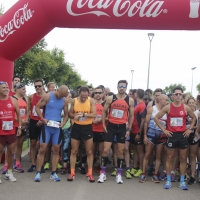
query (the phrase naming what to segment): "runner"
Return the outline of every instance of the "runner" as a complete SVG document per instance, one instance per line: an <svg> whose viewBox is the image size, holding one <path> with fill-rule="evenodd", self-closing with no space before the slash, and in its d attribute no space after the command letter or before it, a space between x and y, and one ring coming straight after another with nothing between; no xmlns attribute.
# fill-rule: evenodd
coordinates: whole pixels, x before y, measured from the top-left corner
<svg viewBox="0 0 200 200"><path fill-rule="evenodd" d="M157 105L157 103L159 103L158 97L159 99L159 97L162 93L163 92L162 89L158 88L154 91L153 101L150 101L148 104L147 109L155 105Z"/></svg>
<svg viewBox="0 0 200 200"><path fill-rule="evenodd" d="M122 167L124 156L125 142L126 138L130 135L130 131L132 126L133 120L133 105L134 103L132 99L128 97L125 93L127 89L128 82L125 80L120 80L118 83L117 87L118 91L118 94L108 97L105 104L102 116L102 121L105 133L104 150L103 149L102 160L102 171L97 182L102 183L106 180L106 167L109 151L110 149L115 136L116 135L117 140L118 156L117 163L118 167L117 171L116 180L117 183L123 183L122 176L121 177L122 171ZM108 109L109 109L108 120L108 125L106 128L106 118ZM128 120L128 115L129 117L129 126L127 131L126 129L126 124Z"/></svg>
<svg viewBox="0 0 200 200"><path fill-rule="evenodd" d="M43 123L36 113L35 108L37 104L40 100L46 93L44 90L43 80L39 79L34 82L34 85L36 92L28 97L28 113L30 113L29 131L30 139L30 152L32 165L31 166L28 170L28 172L32 172L36 170L35 158L36 152L36 146L39 139L42 128ZM43 112L43 110L41 107L41 112Z"/></svg>
<svg viewBox="0 0 200 200"><path fill-rule="evenodd" d="M14 86L19 83L20 83L20 77L16 75L15 75L12 80L12 88L9 93L9 96L11 96L15 95L16 91L15 93L15 89Z"/></svg>
<svg viewBox="0 0 200 200"><path fill-rule="evenodd" d="M146 169L148 162L149 157L153 152L154 147L156 146L156 162L154 176L153 174L152 181L155 183L159 183L158 174L159 169L161 161L161 158L164 147L164 145L166 141L166 135L162 132L160 128L155 125L154 118L157 113L166 105L169 103L167 95L162 94L158 97L157 104L147 110L147 114L144 126L144 139L145 149L145 153L143 161L143 171L141 176L139 180L142 183L146 181ZM165 114L160 120L161 124L165 129L166 127L167 116Z"/></svg>
<svg viewBox="0 0 200 200"><path fill-rule="evenodd" d="M16 172L23 173L24 171L21 164L20 159L21 161L21 156L23 143L26 135L26 127L28 122L27 115L27 100L25 96L26 94L26 90L25 85L21 83L17 83L14 87L16 92L17 93L13 96L12 97L17 100L18 105L19 107L22 120L22 130L21 135L17 137L16 148L16 160L15 164L14 169ZM17 131L19 124L18 125L18 120L16 117L15 125L16 131Z"/></svg>
<svg viewBox="0 0 200 200"><path fill-rule="evenodd" d="M189 185L196 183L195 177L196 167L197 149L198 149L199 137L198 132L195 132L196 129L200 118L200 114L199 110L196 110L195 102L194 98L190 97L187 101L187 105L191 108L194 113L196 117L196 122L195 126L191 132L191 133L188 139L189 147L189 162L191 166L191 176L189 181L188 182ZM191 118L188 116L187 115L186 122L186 127L189 128L191 124Z"/></svg>
<svg viewBox="0 0 200 200"><path fill-rule="evenodd" d="M170 174L172 167L172 163L174 156L175 150L177 147L179 152L180 166L180 182L179 187L183 190L188 190L188 188L185 183L184 180L185 175L186 171L187 161L187 156L188 138L193 128L196 121L196 118L190 107L182 103L182 99L183 89L180 87L175 87L173 90L173 102L166 106L155 116L154 120L158 127L165 133L168 138L166 143L167 151L166 169L167 175L167 180L164 189L170 189L171 185L171 178ZM166 113L167 115L167 129L164 128L160 122L159 119L161 119ZM191 124L189 128L187 130L186 125L186 117L188 114L191 118Z"/></svg>
<svg viewBox="0 0 200 200"><path fill-rule="evenodd" d="M9 90L8 85L6 82L0 81L0 132L0 158L1 158L4 147L5 146L7 146L8 156L8 169L5 175L5 178L10 181L15 182L16 182L16 178L13 175L12 170L13 158L15 149L16 141L16 135L19 136L21 135L22 124L20 112L18 105L16 100L10 97L9 96ZM17 134L14 125L15 118L15 114L17 115L18 121L18 127ZM0 178L0 182L1 184L1 180Z"/></svg>
<svg viewBox="0 0 200 200"><path fill-rule="evenodd" d="M68 102L66 98L68 94L68 87L64 85L61 85L56 91L45 94L36 106L35 110L38 116L44 124L40 138L40 147L39 152L37 158L37 172L35 178L35 182L40 182L41 180L41 168L44 162L44 158L48 143L49 143L50 139L52 139L52 149L53 153L52 160L52 172L50 178L51 179L57 182L61 180L60 179L56 173L57 165L59 160L59 156L60 146L62 142L62 137L61 128L65 125L68 120ZM44 119L40 109L44 107L45 105L45 110ZM64 110L64 118L62 124L61 121L61 115L63 108Z"/></svg>
<svg viewBox="0 0 200 200"><path fill-rule="evenodd" d="M143 133L144 123L146 116L146 106L144 102L143 101L144 94L144 90L140 89L138 89L136 93L136 98L137 104L134 110L134 119L131 132L130 139L131 144L132 144L135 146L133 167L131 170L131 172L132 176L137 177L139 177L142 173L143 164L144 152L144 148L143 137L144 139ZM137 168L138 160L135 160L139 158L139 161L140 165L138 170Z"/></svg>
<svg viewBox="0 0 200 200"><path fill-rule="evenodd" d="M190 97L190 95L188 93L184 93L182 96L182 102L185 104L187 104L187 102Z"/></svg>
<svg viewBox="0 0 200 200"><path fill-rule="evenodd" d="M87 176L89 181L91 182L95 182L95 181L92 174L93 162L94 155L93 154L93 141L92 122L92 118L96 118L96 112L94 100L91 98L89 98L89 91L88 87L81 87L79 93L79 97L72 100L71 107L69 113L70 118L74 120L74 123L72 127L71 138L71 147L72 145L70 161L71 173L69 177L68 176L68 181L73 181L75 178L75 170L76 156L78 152L81 140L84 141L87 156L88 168L88 172L86 176Z"/></svg>
<svg viewBox="0 0 200 200"><path fill-rule="evenodd" d="M103 103L102 99L103 95L103 89L100 87L96 87L94 91L94 98L96 109L97 117L92 120L93 140L93 151L95 156L97 148L98 146L99 158L100 163L99 161L100 166L96 169L98 173L100 171L101 161L101 156L102 158L104 139L105 135L104 130L102 124L102 116L103 108L102 103Z"/></svg>

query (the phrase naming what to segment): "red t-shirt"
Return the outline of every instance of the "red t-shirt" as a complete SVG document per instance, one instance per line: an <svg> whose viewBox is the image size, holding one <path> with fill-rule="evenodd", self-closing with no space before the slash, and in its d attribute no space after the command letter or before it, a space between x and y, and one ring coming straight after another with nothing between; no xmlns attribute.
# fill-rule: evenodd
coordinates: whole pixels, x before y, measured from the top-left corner
<svg viewBox="0 0 200 200"><path fill-rule="evenodd" d="M36 92L35 95L34 93L32 98L31 105L31 111L30 118L34 120L40 120L40 116L39 118L36 112L35 109L35 108L37 104L40 100L42 97L43 96L37 96ZM43 109L40 109L43 116L44 112L43 114Z"/></svg>
<svg viewBox="0 0 200 200"><path fill-rule="evenodd" d="M113 95L113 100L111 104L110 109L108 116L108 121L114 124L126 124L126 123L128 120L129 101L129 97L127 96L126 95L125 99L118 99L116 95Z"/></svg>
<svg viewBox="0 0 200 200"><path fill-rule="evenodd" d="M186 130L186 120L187 114L184 107L184 105L182 102L181 105L179 107L175 107L172 102L171 104L170 102L170 110L167 116L167 126L168 130L174 133L179 132L185 132Z"/></svg>
<svg viewBox="0 0 200 200"><path fill-rule="evenodd" d="M138 103L134 109L134 119L132 127L132 133L134 134L138 134L139 132L142 118L145 118L146 116L147 111L146 110L146 106L144 102L140 102L139 105Z"/></svg>
<svg viewBox="0 0 200 200"><path fill-rule="evenodd" d="M0 100L0 135L12 135L16 133L14 126L15 116L15 108L12 102L11 97L7 97L9 98L6 100Z"/></svg>
<svg viewBox="0 0 200 200"><path fill-rule="evenodd" d="M94 132L98 132L103 133L104 131L102 124L102 122L101 122L97 124L92 124L92 129ZM102 104L95 104L96 108L96 112L97 114L96 118L102 118L103 107Z"/></svg>

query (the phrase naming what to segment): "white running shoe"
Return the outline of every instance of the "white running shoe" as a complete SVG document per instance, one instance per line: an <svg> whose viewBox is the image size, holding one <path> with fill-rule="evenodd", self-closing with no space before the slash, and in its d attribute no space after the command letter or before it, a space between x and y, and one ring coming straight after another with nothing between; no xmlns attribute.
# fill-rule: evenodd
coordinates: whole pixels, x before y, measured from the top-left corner
<svg viewBox="0 0 200 200"><path fill-rule="evenodd" d="M103 183L106 179L106 175L103 173L101 173L98 180L98 183Z"/></svg>
<svg viewBox="0 0 200 200"><path fill-rule="evenodd" d="M122 184L123 183L122 176L121 175L117 175L116 178L117 185L118 184Z"/></svg>
<svg viewBox="0 0 200 200"><path fill-rule="evenodd" d="M13 175L13 173L8 174L7 172L5 175L5 179L6 179L12 182L16 182L17 180Z"/></svg>

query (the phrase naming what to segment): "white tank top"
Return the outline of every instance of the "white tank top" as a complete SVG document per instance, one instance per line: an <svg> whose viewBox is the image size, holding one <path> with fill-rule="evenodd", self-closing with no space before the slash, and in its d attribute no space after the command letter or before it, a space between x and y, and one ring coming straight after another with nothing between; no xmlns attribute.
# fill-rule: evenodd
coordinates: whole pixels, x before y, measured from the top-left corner
<svg viewBox="0 0 200 200"><path fill-rule="evenodd" d="M159 111L156 106L156 105L153 106L153 110L149 123L148 128L159 130L161 130L156 124L154 121L154 118ZM166 128L167 117L166 113L162 118L159 119L160 122L163 127Z"/></svg>

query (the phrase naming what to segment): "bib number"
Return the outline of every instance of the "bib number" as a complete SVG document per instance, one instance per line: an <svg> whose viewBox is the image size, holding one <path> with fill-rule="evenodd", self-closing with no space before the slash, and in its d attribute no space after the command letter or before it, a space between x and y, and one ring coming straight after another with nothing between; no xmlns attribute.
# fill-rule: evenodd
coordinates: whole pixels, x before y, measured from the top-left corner
<svg viewBox="0 0 200 200"><path fill-rule="evenodd" d="M170 121L170 126L183 126L183 118L171 118Z"/></svg>
<svg viewBox="0 0 200 200"><path fill-rule="evenodd" d="M32 112L33 116L38 116L35 110L35 106L34 105ZM41 114L43 114L43 109L40 109Z"/></svg>
<svg viewBox="0 0 200 200"><path fill-rule="evenodd" d="M47 124L47 126L57 128L61 127L59 125L61 124L59 122L51 120L49 120Z"/></svg>
<svg viewBox="0 0 200 200"><path fill-rule="evenodd" d="M23 109L20 109L20 113L23 118L25 115L25 111L27 110Z"/></svg>
<svg viewBox="0 0 200 200"><path fill-rule="evenodd" d="M124 113L124 111L123 110L113 109L112 112L112 117L119 118L121 119L123 117Z"/></svg>
<svg viewBox="0 0 200 200"><path fill-rule="evenodd" d="M87 121L87 118L85 117L81 117L77 120L80 121Z"/></svg>
<svg viewBox="0 0 200 200"><path fill-rule="evenodd" d="M2 121L2 130L13 130L13 121Z"/></svg>

